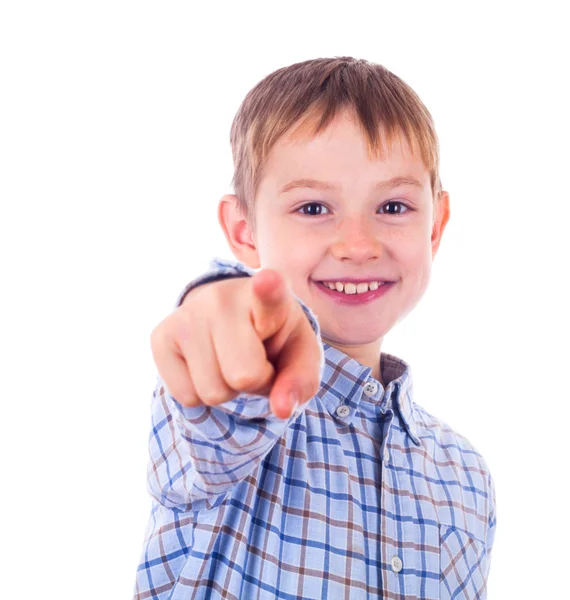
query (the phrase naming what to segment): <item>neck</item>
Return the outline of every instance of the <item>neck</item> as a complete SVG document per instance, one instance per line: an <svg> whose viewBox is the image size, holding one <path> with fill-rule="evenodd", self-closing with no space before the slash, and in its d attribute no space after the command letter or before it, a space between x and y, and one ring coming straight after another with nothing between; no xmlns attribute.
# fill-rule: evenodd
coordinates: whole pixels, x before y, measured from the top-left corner
<svg viewBox="0 0 570 600"><path fill-rule="evenodd" d="M380 382L384 388L384 382L382 381L380 367L381 346L382 340L378 340L370 344L364 345L344 345L332 340L330 340L323 336L321 336L324 341L344 353L364 366L371 368L371 376Z"/></svg>

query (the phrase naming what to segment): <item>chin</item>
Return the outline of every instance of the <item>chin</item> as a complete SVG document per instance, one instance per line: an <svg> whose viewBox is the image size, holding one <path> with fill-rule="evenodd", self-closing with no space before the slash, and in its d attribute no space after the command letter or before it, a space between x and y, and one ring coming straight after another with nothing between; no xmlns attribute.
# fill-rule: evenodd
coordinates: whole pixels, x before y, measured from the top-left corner
<svg viewBox="0 0 570 600"><path fill-rule="evenodd" d="M321 329L321 336L325 342L347 346L364 346L376 344L382 340L385 334L386 333L371 334L370 332L359 334L353 333L349 334L333 335L329 334Z"/></svg>

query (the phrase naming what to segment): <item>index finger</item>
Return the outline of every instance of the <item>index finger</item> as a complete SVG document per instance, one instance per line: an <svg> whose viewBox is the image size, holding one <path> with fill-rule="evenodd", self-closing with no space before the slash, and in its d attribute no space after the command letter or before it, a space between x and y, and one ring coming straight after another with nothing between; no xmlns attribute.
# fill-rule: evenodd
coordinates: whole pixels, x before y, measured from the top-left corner
<svg viewBox="0 0 570 600"><path fill-rule="evenodd" d="M252 280L251 317L254 328L262 341L274 335L286 322L290 314L294 299L284 278L279 272L273 269L264 269L254 275Z"/></svg>
<svg viewBox="0 0 570 600"><path fill-rule="evenodd" d="M304 313L298 325L288 337L277 359L275 367L276 375L270 394L270 405L273 413L280 418L288 418L296 408L296 404L303 404L307 402L318 392L320 385L321 348L318 339Z"/></svg>

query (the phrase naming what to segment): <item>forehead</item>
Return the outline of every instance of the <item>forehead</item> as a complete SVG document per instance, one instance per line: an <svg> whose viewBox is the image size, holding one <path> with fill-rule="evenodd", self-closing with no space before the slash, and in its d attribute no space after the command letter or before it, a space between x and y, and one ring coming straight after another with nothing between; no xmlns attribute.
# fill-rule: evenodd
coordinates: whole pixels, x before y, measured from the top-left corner
<svg viewBox="0 0 570 600"><path fill-rule="evenodd" d="M412 176L423 184L429 185L429 174L420 156L407 142L404 136L398 133L389 139L380 132L381 145L378 154L374 153L358 121L349 112L339 114L319 135L312 135L311 124L306 123L284 135L275 143L268 156L264 166L262 180L280 188L292 179L313 177L333 182L339 187L345 187L374 180L405 176Z"/></svg>

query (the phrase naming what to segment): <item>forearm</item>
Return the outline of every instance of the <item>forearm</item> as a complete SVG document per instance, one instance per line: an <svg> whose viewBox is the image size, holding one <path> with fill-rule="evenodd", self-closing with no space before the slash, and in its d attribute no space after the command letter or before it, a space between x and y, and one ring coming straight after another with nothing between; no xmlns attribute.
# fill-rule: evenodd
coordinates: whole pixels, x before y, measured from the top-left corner
<svg viewBox="0 0 570 600"><path fill-rule="evenodd" d="M192 510L209 507L233 486L252 473L284 432L295 415L286 420L277 419L270 411L267 397L245 394L216 407L203 406L193 407L183 407L171 397L163 383L159 381L153 397L153 427L149 446L151 458L149 470L149 489L154 498L166 506L187 510Z"/></svg>
<svg viewBox="0 0 570 600"><path fill-rule="evenodd" d="M175 304L175 308L181 306L190 291L198 286L232 277L246 277L254 275L255 271L244 265L238 262L215 258L210 263L210 268L208 272L196 278L186 285L179 295Z"/></svg>
<svg viewBox="0 0 570 600"><path fill-rule="evenodd" d="M252 394L242 393L230 401L214 406L201 405L192 407L183 406L172 395L163 381L159 378L153 397L153 427L150 443L149 491L158 501L167 506L188 510L210 506L234 485L252 473L282 435L295 415L287 419L278 419L270 409L268 397ZM197 286L234 276L250 276L253 272L239 263L215 259L211 265L211 270L189 283L178 297L177 306L181 305L188 293ZM320 337L320 330L316 317L297 297L316 335ZM324 354L321 347L321 377L324 370Z"/></svg>

